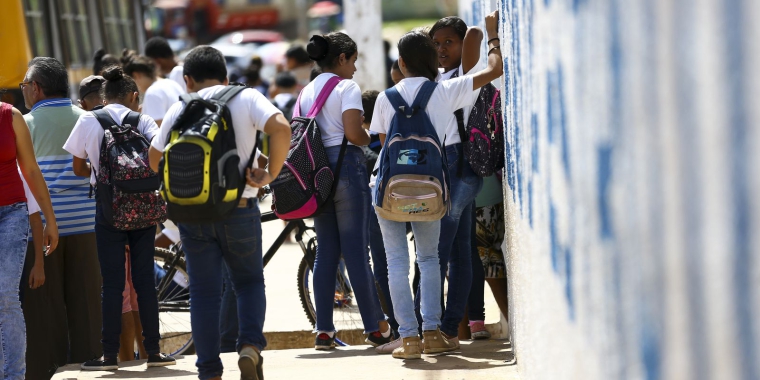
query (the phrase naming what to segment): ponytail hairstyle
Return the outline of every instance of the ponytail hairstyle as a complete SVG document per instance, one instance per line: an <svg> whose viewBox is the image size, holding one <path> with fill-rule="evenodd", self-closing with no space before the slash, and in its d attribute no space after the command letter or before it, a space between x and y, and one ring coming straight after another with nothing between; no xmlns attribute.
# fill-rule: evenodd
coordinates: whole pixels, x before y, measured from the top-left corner
<svg viewBox="0 0 760 380"><path fill-rule="evenodd" d="M438 74L438 59L436 49L431 38L427 35L416 31L411 31L402 36L398 43L399 56L402 58L406 65L408 72L414 76L424 77L434 82Z"/></svg>
<svg viewBox="0 0 760 380"><path fill-rule="evenodd" d="M93 60L93 75L101 75L105 68L115 65L119 65L120 63L119 59L111 54L107 54L104 49L98 49L95 53Z"/></svg>
<svg viewBox="0 0 760 380"><path fill-rule="evenodd" d="M135 81L124 73L122 67L118 66L110 66L103 71L103 76L106 81L101 88L101 98L111 101L125 101L127 96L135 92L139 92Z"/></svg>
<svg viewBox="0 0 760 380"><path fill-rule="evenodd" d="M357 51L357 45L349 36L341 32L333 32L326 35L313 35L310 40L306 49L311 60L315 61L322 70L334 68L341 54L345 54L346 59L352 57Z"/></svg>
<svg viewBox="0 0 760 380"><path fill-rule="evenodd" d="M126 75L133 77L133 74L136 72L140 73L148 77L153 80L157 78L156 70L156 66L155 62L151 59L145 56L138 56L133 56L123 64L123 70Z"/></svg>

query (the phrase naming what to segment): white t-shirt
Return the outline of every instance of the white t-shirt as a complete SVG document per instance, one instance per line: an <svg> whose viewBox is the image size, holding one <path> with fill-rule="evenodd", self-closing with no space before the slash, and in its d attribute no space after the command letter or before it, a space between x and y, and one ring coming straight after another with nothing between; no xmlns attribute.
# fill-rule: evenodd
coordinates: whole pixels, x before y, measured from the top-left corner
<svg viewBox="0 0 760 380"><path fill-rule="evenodd" d="M468 104L469 100L468 94L472 92L472 77L467 76L451 80L440 82L429 99L426 111L437 133L442 144L450 145L452 140L450 126L450 121L455 120L451 110L459 109ZM370 130L382 134L387 134L391 122L396 112L387 98L384 91L377 96ZM412 104L421 87L429 79L422 77L403 78L395 87L408 106Z"/></svg>
<svg viewBox="0 0 760 380"><path fill-rule="evenodd" d="M158 79L146 90L143 101L142 108L142 112L156 120L162 120L170 107L179 100L179 98L184 92L180 86L172 80Z"/></svg>
<svg viewBox="0 0 760 380"><path fill-rule="evenodd" d="M24 177L19 167L18 171L24 188L25 194L27 200L28 216L33 214L41 211L41 210Z"/></svg>
<svg viewBox="0 0 760 380"><path fill-rule="evenodd" d="M99 159L102 140L104 136L104 130L92 112L89 112L80 116L63 148L74 156L83 159L89 159L92 169L90 181L92 185L96 185L96 172L99 168ZM137 128L140 133L144 135L147 140L151 141L158 132L158 127L153 118L145 114L141 114ZM110 104L102 108L109 113L113 120L121 124L123 120L131 110L123 105L117 104Z"/></svg>
<svg viewBox="0 0 760 380"><path fill-rule="evenodd" d="M336 146L341 144L345 135L342 116L344 112L348 110L355 109L359 110L363 113L364 111L362 106L361 91L358 85L353 81L344 79L335 87L327 99L320 113L317 115L316 120L321 132L324 147ZM301 92L300 104L301 116L306 116L321 90L329 79L337 75L329 73L322 73L315 80L309 83Z"/></svg>
<svg viewBox="0 0 760 380"><path fill-rule="evenodd" d="M452 111L452 117L447 128L447 139L446 144L448 145L460 143L461 139L459 135L458 125L456 119ZM441 83L450 79L455 70L458 70L458 77L462 77L466 75L470 75L481 70L478 65L474 66L471 70L464 74L461 64L458 69L454 69L444 73L441 73L439 78L437 78L437 82ZM462 107L463 111L463 119L466 125L474 104L477 100L480 90L479 88L478 90L471 91L469 95L470 102Z"/></svg>
<svg viewBox="0 0 760 380"><path fill-rule="evenodd" d="M467 96L472 90L472 76L465 76L451 80L440 82L429 99L426 111L437 133L440 143L450 145L449 130L449 119L454 117L452 112L443 112L439 110L453 110L461 108L469 101ZM380 92L377 98L370 127L370 131L383 134L387 134L391 122L396 112L384 92ZM423 77L403 78L395 87L407 104L411 106L421 87L428 79ZM377 175L371 174L369 186L374 187ZM379 158L372 171L375 172L379 167Z"/></svg>
<svg viewBox="0 0 760 380"><path fill-rule="evenodd" d="M180 87L183 93L187 93L186 84L184 80L183 67L182 65L176 65L169 74L167 79L169 79L177 83Z"/></svg>
<svg viewBox="0 0 760 380"><path fill-rule="evenodd" d="M266 122L273 116L282 112L257 90L248 88L237 94L228 104L232 118L233 127L235 132L235 138L238 154L240 158L239 168L242 174L254 148L257 137L257 131L263 132ZM159 151L163 152L167 143L166 139L172 126L184 107L183 102L178 102L170 107L163 120L158 136L152 142L152 146ZM222 84L198 90L198 95L207 100L216 93L224 88ZM246 198L252 198L257 196L257 189L247 185L242 196ZM253 168L258 167L257 160L253 160Z"/></svg>

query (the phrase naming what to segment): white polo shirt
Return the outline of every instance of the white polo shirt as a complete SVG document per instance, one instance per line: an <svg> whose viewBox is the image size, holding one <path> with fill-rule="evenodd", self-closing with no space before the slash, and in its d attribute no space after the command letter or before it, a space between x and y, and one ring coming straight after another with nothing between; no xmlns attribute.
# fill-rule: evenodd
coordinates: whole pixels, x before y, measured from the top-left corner
<svg viewBox="0 0 760 380"><path fill-rule="evenodd" d="M243 174L254 148L258 132L263 132L266 123L272 116L283 113L256 89L246 88L227 103L231 114L238 154L240 158L239 169ZM163 152L167 144L167 138L172 126L184 107L183 102L177 102L170 107L163 120L158 135L152 142L152 146L157 150ZM209 98L226 86L216 85L198 91L198 95L205 99ZM257 188L247 186L242 196L246 198L252 198L257 196ZM258 167L257 161L253 160L253 168Z"/></svg>
<svg viewBox="0 0 760 380"><path fill-rule="evenodd" d="M180 96L184 93L183 88L172 80L162 79L158 79L147 89L144 95L142 107L142 112L156 120L163 120L166 113L171 106L178 101Z"/></svg>
<svg viewBox="0 0 760 380"><path fill-rule="evenodd" d="M90 181L92 185L96 185L96 175L99 168L99 160L101 145L104 135L104 130L92 112L89 112L80 116L69 137L63 146L64 150L81 159L89 159L92 169ZM159 129L154 119L147 115L141 113L137 128L139 132L145 136L148 141L151 141L156 135ZM121 124L123 120L131 110L123 105L117 104L110 104L102 108L108 112L115 122Z"/></svg>
<svg viewBox="0 0 760 380"><path fill-rule="evenodd" d="M328 147L340 145L345 135L342 116L344 112L352 109L356 109L364 112L361 99L361 90L356 82L344 79L335 87L327 99L321 111L316 118L317 123L320 129L324 146ZM309 110L316 100L319 93L330 78L338 75L330 73L321 74L306 86L301 92L300 105L301 116L306 116ZM348 145L353 145L349 141Z"/></svg>

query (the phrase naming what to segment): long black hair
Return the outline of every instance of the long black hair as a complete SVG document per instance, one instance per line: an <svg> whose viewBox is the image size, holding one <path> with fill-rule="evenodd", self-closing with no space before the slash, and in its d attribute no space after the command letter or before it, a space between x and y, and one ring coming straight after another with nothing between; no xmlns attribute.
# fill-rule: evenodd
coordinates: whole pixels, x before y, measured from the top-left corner
<svg viewBox="0 0 760 380"><path fill-rule="evenodd" d="M118 66L110 66L103 71L103 76L106 81L101 88L101 97L107 100L112 100L125 101L128 95L138 91L138 87L133 79L124 73L122 67Z"/></svg>
<svg viewBox="0 0 760 380"><path fill-rule="evenodd" d="M341 54L345 54L346 59L352 57L357 51L357 45L349 36L341 32L333 32L326 35L313 35L310 40L306 49L310 58L315 61L319 67L323 69L330 69L335 67L337 60Z"/></svg>
<svg viewBox="0 0 760 380"><path fill-rule="evenodd" d="M420 32L412 31L402 36L398 43L399 56L403 59L407 70L414 76L420 76L428 79L434 81L438 74L438 59L436 49L430 37Z"/></svg>
<svg viewBox="0 0 760 380"><path fill-rule="evenodd" d="M438 21L430 28L429 32L429 36L432 38L436 32L444 28L449 27L453 28L457 35L463 40L468 28L465 22L460 18L456 16L450 16L442 18Z"/></svg>

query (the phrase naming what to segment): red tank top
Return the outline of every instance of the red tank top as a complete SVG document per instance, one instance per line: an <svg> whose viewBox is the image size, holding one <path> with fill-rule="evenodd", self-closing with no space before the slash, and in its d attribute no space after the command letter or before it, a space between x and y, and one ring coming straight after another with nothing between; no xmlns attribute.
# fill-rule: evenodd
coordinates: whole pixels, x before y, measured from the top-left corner
<svg viewBox="0 0 760 380"><path fill-rule="evenodd" d="M0 206L5 206L20 202L25 202L26 198L22 182L18 171L17 162L16 138L12 123L12 105L0 102Z"/></svg>

